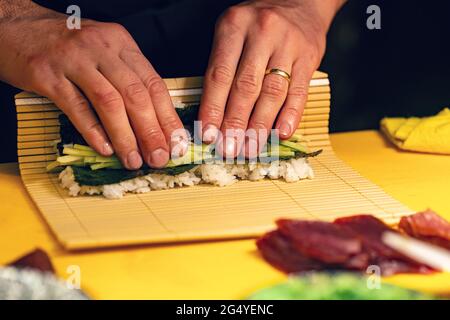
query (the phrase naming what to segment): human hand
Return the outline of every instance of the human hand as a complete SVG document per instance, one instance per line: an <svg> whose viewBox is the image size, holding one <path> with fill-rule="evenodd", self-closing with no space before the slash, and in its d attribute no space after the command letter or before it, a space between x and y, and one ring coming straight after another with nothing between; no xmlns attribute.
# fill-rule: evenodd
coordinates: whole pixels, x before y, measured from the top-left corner
<svg viewBox="0 0 450 320"><path fill-rule="evenodd" d="M169 151L176 148L182 155L187 149L187 136L173 106L167 89L163 81L142 53L128 32L121 25L110 23L103 23L90 20L82 20L80 30L69 30L66 25L67 16L44 8L26 1L25 9L15 16L0 16L0 79L25 90L35 92L52 100L68 117L89 144L100 154L107 156L115 153L127 169L139 169L144 162L153 167L163 167L169 159ZM172 136L173 131L179 134Z"/></svg>
<svg viewBox="0 0 450 320"><path fill-rule="evenodd" d="M208 143L217 142L217 150L227 157L236 157L242 150L246 157L255 157L264 145L274 123L281 139L287 139L292 135L298 126L308 94L309 83L313 73L318 67L325 50L325 39L329 24L343 1L339 0L290 0L284 1L262 0L253 0L229 8L217 23L213 47L208 68L205 75L204 90L198 119L202 121L202 140ZM282 76L274 74L265 75L265 70L273 68L280 69L292 75L290 82Z"/></svg>

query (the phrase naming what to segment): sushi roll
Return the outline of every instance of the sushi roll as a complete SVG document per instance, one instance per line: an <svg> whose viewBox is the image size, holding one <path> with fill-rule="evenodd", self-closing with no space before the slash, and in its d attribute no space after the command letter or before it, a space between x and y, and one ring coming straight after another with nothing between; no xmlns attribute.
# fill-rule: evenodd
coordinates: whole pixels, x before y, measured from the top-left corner
<svg viewBox="0 0 450 320"><path fill-rule="evenodd" d="M300 136L294 135L291 139L274 143L269 142L266 148L256 160L237 159L231 162L225 161L216 155L213 146L191 143L186 154L178 159L171 159L166 167L159 169L151 168L145 165L138 170L128 170L124 168L116 156L103 157L94 150L90 148L65 115L59 117L61 141L57 145L58 158L47 166L47 170L53 172L59 172L59 180L62 186L71 196L90 195L101 195L109 199L120 199L127 193L145 193L154 190L160 190L202 184L210 184L215 186L224 187L235 183L240 180L280 179L289 182L296 182L303 179L310 179L314 177L314 173L307 159L321 154L321 149L312 152L305 147ZM198 104L176 106L177 112L187 130L192 131L192 127L198 111Z"/></svg>

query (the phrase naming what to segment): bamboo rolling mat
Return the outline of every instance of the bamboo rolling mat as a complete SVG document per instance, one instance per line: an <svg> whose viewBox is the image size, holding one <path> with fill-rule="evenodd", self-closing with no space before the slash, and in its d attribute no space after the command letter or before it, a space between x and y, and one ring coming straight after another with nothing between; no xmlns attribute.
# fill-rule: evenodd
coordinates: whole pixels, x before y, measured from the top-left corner
<svg viewBox="0 0 450 320"><path fill-rule="evenodd" d="M151 192L144 194L129 194L120 200L108 200L100 196L71 197L59 186L57 175L45 173L45 165L56 158L54 143L59 137L58 109L50 100L23 91L15 97L18 122L18 152L21 177L30 195L60 243L68 250L148 243L159 243L252 237L274 228L274 220L282 217L291 218L332 220L338 217L362 213L374 214L388 223L395 223L401 216L411 211L352 169L336 157L330 145L328 134L328 123L331 97L328 77L325 73L316 72L310 84L308 100L301 123L297 131L308 139L308 145L313 149L320 148L325 151L319 156L310 160L316 178L295 183L287 183L283 181L265 180L256 182L240 181L228 187L219 187L204 185ZM165 79L174 103L198 102L201 94L202 78L197 78Z"/></svg>

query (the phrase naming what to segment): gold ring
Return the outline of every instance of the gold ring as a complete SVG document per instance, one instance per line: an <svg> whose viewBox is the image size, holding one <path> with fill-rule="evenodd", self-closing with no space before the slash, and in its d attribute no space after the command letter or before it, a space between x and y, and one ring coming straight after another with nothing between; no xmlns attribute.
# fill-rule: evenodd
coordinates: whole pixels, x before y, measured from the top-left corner
<svg viewBox="0 0 450 320"><path fill-rule="evenodd" d="M284 78L290 83L291 78L290 74L285 71L284 71L280 69L274 68L270 68L272 69L268 69L265 71L265 75L272 74L278 75L283 77Z"/></svg>

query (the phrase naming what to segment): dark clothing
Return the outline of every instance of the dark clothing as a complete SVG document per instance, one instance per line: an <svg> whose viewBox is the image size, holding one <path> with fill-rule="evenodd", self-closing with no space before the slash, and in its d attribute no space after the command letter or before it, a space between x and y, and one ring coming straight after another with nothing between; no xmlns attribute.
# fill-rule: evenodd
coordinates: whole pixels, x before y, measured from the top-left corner
<svg viewBox="0 0 450 320"><path fill-rule="evenodd" d="M106 1L78 0L41 0L35 1L44 6L64 13L67 7L74 4L80 7L82 17L102 21L117 22L124 26L131 34L145 55L162 77L176 77L202 75L206 67L213 37L215 23L220 14L231 5L241 2L237 0L153 0L148 1L138 0L110 0Z"/></svg>
<svg viewBox="0 0 450 320"><path fill-rule="evenodd" d="M241 1L234 0L110 0L39 0L35 2L49 8L65 13L69 5L78 5L81 10L81 17L100 21L121 23L131 34L145 55L162 77L202 76L206 68L213 37L215 23L220 14L228 7ZM20 91L0 81L0 162L16 161L16 121L13 96Z"/></svg>
<svg viewBox="0 0 450 320"><path fill-rule="evenodd" d="M448 1L431 0L425 3L413 2L406 5L401 1L378 1L381 11L381 30L368 30L366 26L366 8L374 2L372 0L349 1L338 15L328 35L327 52L320 68L330 74L332 93L332 103L330 123L331 131L344 131L377 128L379 121L383 116L414 115L422 116L436 113L450 102L449 78L450 70L448 41L450 34L448 19L450 5ZM164 77L199 75L203 74L207 64L216 19L225 8L240 1L234 0L40 0L35 1L64 13L69 5L76 4L80 6L82 17L105 21L119 22L127 28L156 69ZM16 161L16 123L13 96L18 91L0 82L0 162Z"/></svg>

